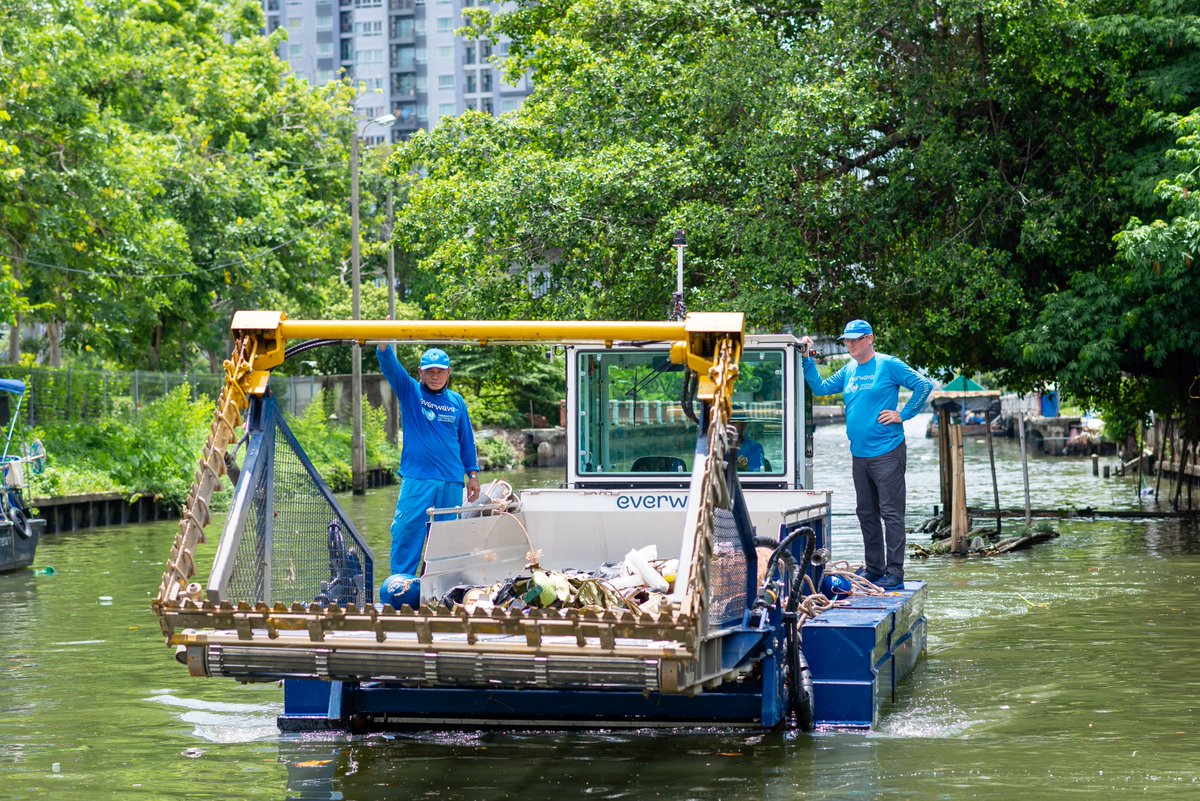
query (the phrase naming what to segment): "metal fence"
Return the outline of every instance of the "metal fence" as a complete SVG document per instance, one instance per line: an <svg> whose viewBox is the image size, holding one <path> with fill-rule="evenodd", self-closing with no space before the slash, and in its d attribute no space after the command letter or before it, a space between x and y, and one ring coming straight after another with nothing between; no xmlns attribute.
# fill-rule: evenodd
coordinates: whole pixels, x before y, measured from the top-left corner
<svg viewBox="0 0 1200 801"><path fill-rule="evenodd" d="M32 426L61 422L90 422L106 416L139 412L148 404L180 386L188 386L193 400L203 395L215 400L225 376L205 373L180 373L147 371L115 372L61 368L0 366L0 377L25 381L26 392L20 411L23 423ZM297 376L278 376L272 379L272 389L281 408L294 416L301 414L320 390L330 383L336 383L343 377Z"/></svg>

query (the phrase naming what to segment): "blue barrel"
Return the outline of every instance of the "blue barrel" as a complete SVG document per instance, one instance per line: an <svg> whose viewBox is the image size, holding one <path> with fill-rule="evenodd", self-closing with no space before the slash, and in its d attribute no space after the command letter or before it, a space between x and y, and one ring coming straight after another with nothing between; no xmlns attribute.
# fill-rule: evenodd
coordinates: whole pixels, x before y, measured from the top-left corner
<svg viewBox="0 0 1200 801"><path fill-rule="evenodd" d="M1057 390L1049 390L1041 393L1040 404L1040 412L1042 417L1053 418L1059 416L1059 396Z"/></svg>

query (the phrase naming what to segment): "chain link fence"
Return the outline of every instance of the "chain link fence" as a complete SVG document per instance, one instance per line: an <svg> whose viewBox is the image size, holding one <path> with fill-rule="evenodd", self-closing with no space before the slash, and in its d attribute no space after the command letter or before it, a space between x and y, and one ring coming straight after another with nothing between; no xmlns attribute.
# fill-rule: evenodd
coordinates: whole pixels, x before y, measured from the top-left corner
<svg viewBox="0 0 1200 801"><path fill-rule="evenodd" d="M1 365L0 377L25 381L26 393L20 408L21 422L31 427L60 422L92 422L107 416L138 413L148 404L180 386L188 386L193 399L204 396L215 400L225 376L205 373L179 373L144 371L120 372L96 371L67 368L28 367ZM299 416L327 383L337 383L341 377L298 376L278 376L272 379L271 386L281 408L293 416Z"/></svg>

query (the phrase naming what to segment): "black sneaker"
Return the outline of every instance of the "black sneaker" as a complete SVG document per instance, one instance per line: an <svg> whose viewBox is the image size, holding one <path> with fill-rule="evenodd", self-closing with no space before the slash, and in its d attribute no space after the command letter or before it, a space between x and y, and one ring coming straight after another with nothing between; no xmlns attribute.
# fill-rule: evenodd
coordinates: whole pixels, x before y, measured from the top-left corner
<svg viewBox="0 0 1200 801"><path fill-rule="evenodd" d="M882 589L889 590L900 590L904 589L904 579L894 574L888 573L872 582Z"/></svg>
<svg viewBox="0 0 1200 801"><path fill-rule="evenodd" d="M855 571L855 575L863 578L872 583L877 583L882 576L882 574L875 573L869 570L865 567L860 568Z"/></svg>

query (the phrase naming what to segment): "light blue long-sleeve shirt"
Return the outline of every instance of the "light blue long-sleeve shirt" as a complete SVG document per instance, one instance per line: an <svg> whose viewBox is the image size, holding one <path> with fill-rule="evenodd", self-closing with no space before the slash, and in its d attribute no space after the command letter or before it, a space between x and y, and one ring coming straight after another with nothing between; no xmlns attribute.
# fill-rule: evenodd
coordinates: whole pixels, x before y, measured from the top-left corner
<svg viewBox="0 0 1200 801"><path fill-rule="evenodd" d="M375 350L381 371L395 392L400 406L404 431L400 470L402 476L409 478L462 482L465 474L479 470L475 440L466 405L461 395L447 388L434 393L406 372L400 364L390 344L384 351Z"/></svg>
<svg viewBox="0 0 1200 801"><path fill-rule="evenodd" d="M852 359L828 379L821 379L812 358L805 358L802 362L806 382L815 395L822 396L843 393L847 434L853 456L863 458L880 456L892 451L904 441L903 424L880 424L877 419L882 410L895 410L901 385L912 391L912 397L900 412L901 420L911 419L922 409L932 389L932 383L918 374L900 359L877 352L866 364L860 364Z"/></svg>

